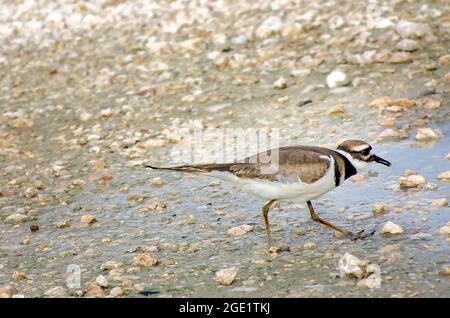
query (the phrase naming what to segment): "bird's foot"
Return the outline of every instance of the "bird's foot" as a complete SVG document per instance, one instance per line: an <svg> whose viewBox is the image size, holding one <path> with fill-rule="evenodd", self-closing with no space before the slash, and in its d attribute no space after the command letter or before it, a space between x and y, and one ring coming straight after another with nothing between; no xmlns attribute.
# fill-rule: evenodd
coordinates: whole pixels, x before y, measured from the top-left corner
<svg viewBox="0 0 450 318"><path fill-rule="evenodd" d="M364 233L364 230L362 230L356 233L349 232L345 235L353 241L355 241L359 239L362 240L373 235L375 232L375 230L374 230L370 232Z"/></svg>

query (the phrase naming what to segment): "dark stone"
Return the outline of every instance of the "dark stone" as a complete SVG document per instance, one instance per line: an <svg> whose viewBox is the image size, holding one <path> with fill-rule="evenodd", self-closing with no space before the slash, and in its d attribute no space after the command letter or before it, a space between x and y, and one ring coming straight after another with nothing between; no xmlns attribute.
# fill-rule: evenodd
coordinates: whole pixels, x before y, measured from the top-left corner
<svg viewBox="0 0 450 318"><path fill-rule="evenodd" d="M307 104L312 103L312 100L310 99L302 99L304 100L300 100L297 105L299 107L301 107Z"/></svg>

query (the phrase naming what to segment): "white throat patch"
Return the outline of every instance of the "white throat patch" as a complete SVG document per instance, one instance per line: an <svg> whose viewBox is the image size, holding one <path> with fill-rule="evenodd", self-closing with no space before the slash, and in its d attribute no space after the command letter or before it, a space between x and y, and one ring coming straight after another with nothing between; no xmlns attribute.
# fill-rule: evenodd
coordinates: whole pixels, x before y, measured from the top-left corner
<svg viewBox="0 0 450 318"><path fill-rule="evenodd" d="M356 168L358 169L356 170L362 170L366 168L368 164L367 162L363 161L358 159L352 158L353 159L352 163L355 167Z"/></svg>

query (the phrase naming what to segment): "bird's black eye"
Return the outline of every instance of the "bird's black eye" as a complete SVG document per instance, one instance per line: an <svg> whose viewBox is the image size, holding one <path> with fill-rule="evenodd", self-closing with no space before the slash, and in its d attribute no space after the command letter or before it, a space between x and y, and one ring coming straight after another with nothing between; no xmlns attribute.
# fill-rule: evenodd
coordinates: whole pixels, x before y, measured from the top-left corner
<svg viewBox="0 0 450 318"><path fill-rule="evenodd" d="M362 155L366 156L370 154L370 150L371 149L367 148L361 151L361 153Z"/></svg>

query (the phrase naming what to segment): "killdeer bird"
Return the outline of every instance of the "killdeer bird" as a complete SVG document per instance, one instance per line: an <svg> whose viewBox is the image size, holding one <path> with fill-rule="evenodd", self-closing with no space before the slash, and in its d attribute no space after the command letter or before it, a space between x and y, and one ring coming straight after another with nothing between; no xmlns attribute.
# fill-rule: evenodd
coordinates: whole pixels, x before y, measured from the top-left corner
<svg viewBox="0 0 450 318"><path fill-rule="evenodd" d="M375 231L368 233L359 232L353 233L334 225L318 216L313 207L311 200L316 199L343 183L343 181L356 174L358 169L364 168L368 163L376 162L390 167L391 163L373 154L371 145L360 140L347 140L338 145L336 150L321 147L301 146L289 146L262 152L247 158L237 163L200 164L192 165L184 165L172 167L158 167L145 165L150 168L203 174L231 182L234 186L267 200L262 209L263 220L269 249L273 246L268 217L269 210L278 200L301 199L306 201L312 220L332 229L353 240L362 239L372 235ZM276 170L266 169L269 164L267 158L274 151L278 152L278 165Z"/></svg>

